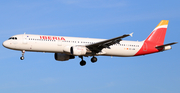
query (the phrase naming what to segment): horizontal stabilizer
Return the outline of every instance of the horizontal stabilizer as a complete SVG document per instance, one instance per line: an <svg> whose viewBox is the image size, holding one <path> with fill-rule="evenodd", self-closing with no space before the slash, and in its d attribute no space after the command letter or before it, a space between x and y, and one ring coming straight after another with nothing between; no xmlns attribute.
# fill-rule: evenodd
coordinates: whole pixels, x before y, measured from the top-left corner
<svg viewBox="0 0 180 93"><path fill-rule="evenodd" d="M177 44L179 42L174 42L172 43L171 43L159 46L155 47L155 48L159 49L160 48L164 48L165 46L174 45L172 44Z"/></svg>

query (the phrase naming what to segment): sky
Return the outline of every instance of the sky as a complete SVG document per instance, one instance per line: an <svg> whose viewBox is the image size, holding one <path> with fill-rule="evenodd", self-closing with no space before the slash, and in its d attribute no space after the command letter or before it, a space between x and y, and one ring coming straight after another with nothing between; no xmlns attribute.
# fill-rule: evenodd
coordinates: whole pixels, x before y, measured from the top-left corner
<svg viewBox="0 0 180 93"><path fill-rule="evenodd" d="M54 53L25 52L25 59L22 61L20 60L21 52L4 48L1 44L0 49L1 50L0 57L0 93L180 93L180 56L179 58L180 47L179 43L172 46L172 50L162 52L143 56L133 57L110 57L98 56L98 62L91 64L90 57L84 58L86 60L87 64L83 67L78 64L82 60L77 57L75 59L63 62L57 61L54 58ZM180 22L180 0L103 0L0 0L0 42L2 43L11 36L24 33L31 34L50 35L63 36L80 37L99 38L108 39L134 32L133 37L127 37L123 39L125 40L143 41L148 36L161 20L169 20L169 24L166 35L165 43L179 42L180 28L179 24Z"/></svg>

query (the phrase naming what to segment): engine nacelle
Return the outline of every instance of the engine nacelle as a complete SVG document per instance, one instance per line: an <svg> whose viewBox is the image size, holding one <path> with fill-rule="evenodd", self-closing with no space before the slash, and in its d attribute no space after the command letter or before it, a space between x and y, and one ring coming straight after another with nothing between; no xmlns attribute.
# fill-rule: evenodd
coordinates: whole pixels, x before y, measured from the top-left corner
<svg viewBox="0 0 180 93"><path fill-rule="evenodd" d="M169 45L167 46L165 46L163 50L163 51L172 49L173 48Z"/></svg>
<svg viewBox="0 0 180 93"><path fill-rule="evenodd" d="M71 54L75 56L78 56L85 55L87 51L85 46L75 46L71 47Z"/></svg>
<svg viewBox="0 0 180 93"><path fill-rule="evenodd" d="M70 59L74 59L75 57L71 55L69 55L62 53L55 53L54 56L57 61L66 61Z"/></svg>

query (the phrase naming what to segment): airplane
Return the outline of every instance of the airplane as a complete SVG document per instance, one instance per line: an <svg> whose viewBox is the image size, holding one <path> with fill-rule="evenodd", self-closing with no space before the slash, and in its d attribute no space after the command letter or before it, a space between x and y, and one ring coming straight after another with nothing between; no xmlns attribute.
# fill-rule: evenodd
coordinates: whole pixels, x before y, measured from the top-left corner
<svg viewBox="0 0 180 93"><path fill-rule="evenodd" d="M91 62L94 63L97 61L97 57L94 56L109 56L124 57L128 57L144 55L153 53L160 52L171 49L171 45L178 43L176 42L165 44L164 43L165 36L169 20L161 20L160 22L146 39L142 41L133 41L121 40L124 38L129 36L133 37L132 36L133 33L129 34L125 34L121 36L110 39L105 39L85 38L72 37L58 36L43 35L23 34L15 35L11 37L7 40L3 42L3 46L8 49L17 50L22 52L22 56L20 58L22 61L24 58L25 51L39 52L43 52L54 53L55 60L60 61L66 61L70 59L74 59L76 55L80 57L78 58L81 58L80 65L82 66L86 65L86 61L83 60L83 57L86 57L91 56Z"/></svg>

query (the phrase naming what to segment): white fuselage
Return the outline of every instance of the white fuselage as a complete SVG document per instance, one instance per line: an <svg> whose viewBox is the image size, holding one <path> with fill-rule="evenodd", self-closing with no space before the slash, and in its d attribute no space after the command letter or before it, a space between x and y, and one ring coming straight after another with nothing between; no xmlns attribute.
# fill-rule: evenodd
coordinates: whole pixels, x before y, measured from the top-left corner
<svg viewBox="0 0 180 93"><path fill-rule="evenodd" d="M65 47L70 46L70 47L73 46L81 45L82 46L91 44L99 42L104 40L106 39L101 39L85 38L69 37L59 36L55 36L37 35L25 34L22 34L18 35L12 36L18 38L16 39L12 39L6 40L3 44L5 47L10 49L23 51L24 50L28 51L41 52L59 53L65 53L64 50ZM115 44L111 46L109 47L111 48L105 48L99 53L96 55L113 56L134 56L141 48L143 44L143 40L142 42L134 41L120 41L120 43L119 44ZM87 55L82 55L85 56L89 56Z"/></svg>
<svg viewBox="0 0 180 93"><path fill-rule="evenodd" d="M80 65L82 66L86 65L86 61L84 61L83 57L86 56L84 57L92 56L91 61L92 63L97 62L97 58L94 56L112 56L127 57L144 55L148 54L155 53L171 49L171 45L178 43L176 42L165 44L164 45L164 41L169 20L162 20L151 33L145 40L140 42L136 41L129 41L121 40L124 38L128 36L132 36L133 33L129 34L124 34L124 35L109 39L104 39L84 38L72 37L56 36L40 35L24 34L16 35L11 37L7 40L3 42L3 46L10 49L22 51L22 56L19 58L22 60L24 59L24 55L25 51L42 52L47 52L54 53L54 56L55 60L60 61L66 61L70 59L74 59L76 55L80 57L78 58L81 58Z"/></svg>

